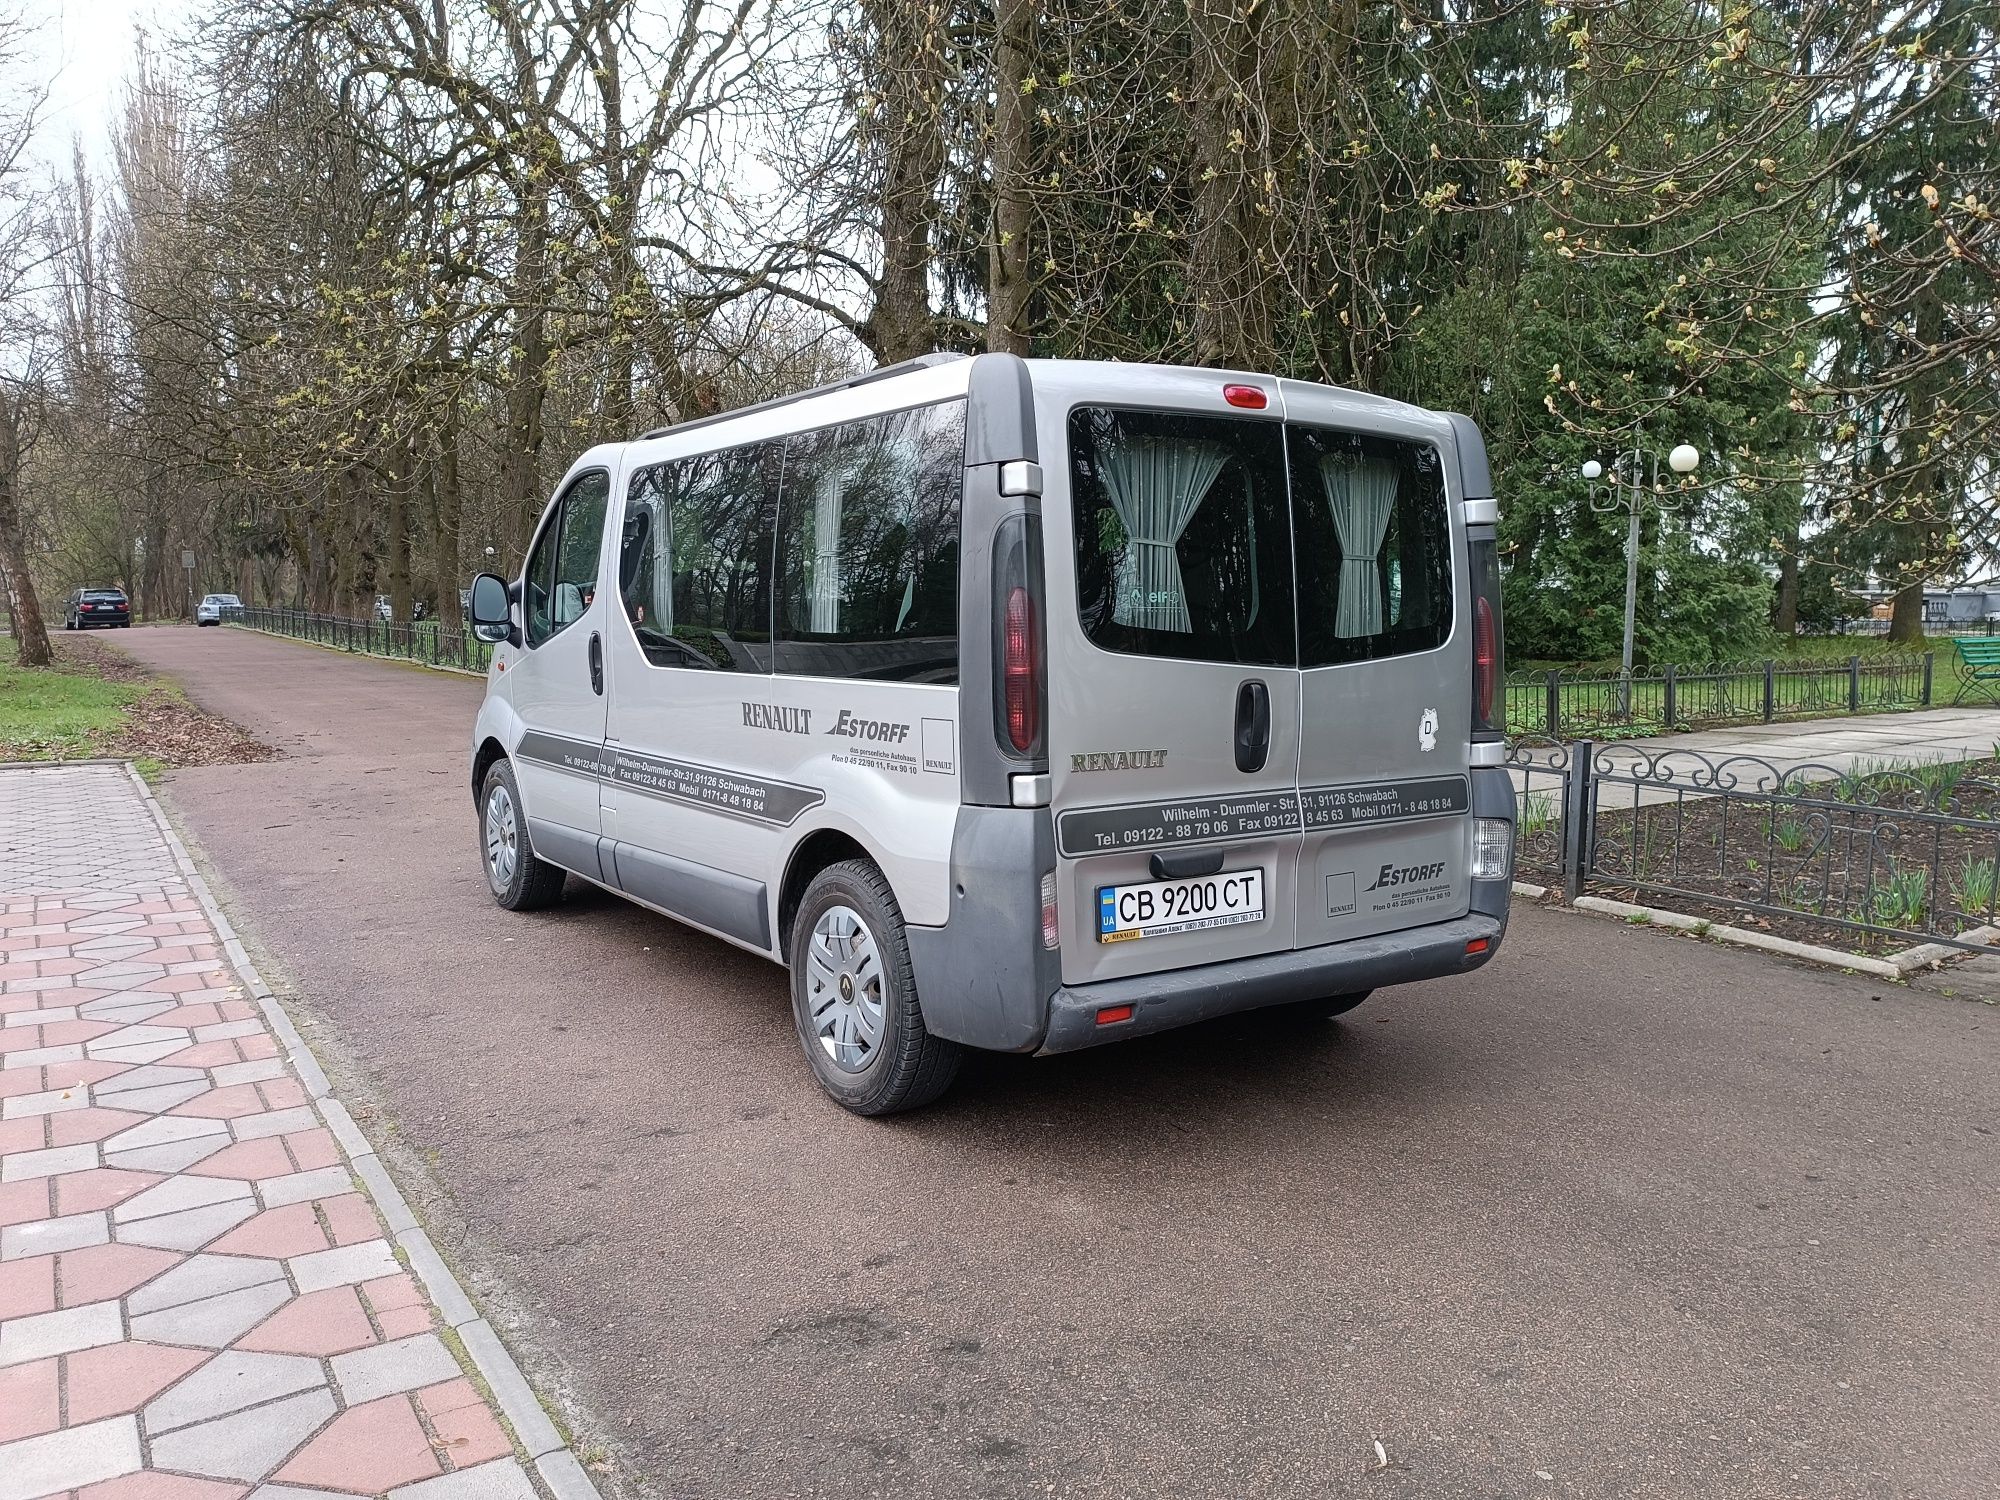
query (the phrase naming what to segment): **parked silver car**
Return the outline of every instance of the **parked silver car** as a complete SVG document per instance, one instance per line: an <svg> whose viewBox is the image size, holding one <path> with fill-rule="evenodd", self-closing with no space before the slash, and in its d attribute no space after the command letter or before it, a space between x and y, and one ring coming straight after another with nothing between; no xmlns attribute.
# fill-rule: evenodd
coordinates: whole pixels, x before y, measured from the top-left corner
<svg viewBox="0 0 2000 1500"><path fill-rule="evenodd" d="M240 618L243 608L240 598L233 594L208 594L200 601L196 611L196 622L198 626L221 625L225 620Z"/></svg>

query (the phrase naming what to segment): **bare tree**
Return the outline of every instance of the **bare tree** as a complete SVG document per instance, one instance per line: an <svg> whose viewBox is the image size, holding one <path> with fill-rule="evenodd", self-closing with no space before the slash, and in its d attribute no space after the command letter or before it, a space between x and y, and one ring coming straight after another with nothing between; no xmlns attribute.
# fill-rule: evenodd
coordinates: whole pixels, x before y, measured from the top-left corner
<svg viewBox="0 0 2000 1500"><path fill-rule="evenodd" d="M23 76L29 24L18 4L0 11L0 347L10 352L0 370L0 570L9 595L18 662L25 666L47 666L53 657L29 560L23 517L22 478L40 372L36 369L39 275L46 263L45 243L28 179L33 169L28 155L45 98L45 89Z"/></svg>

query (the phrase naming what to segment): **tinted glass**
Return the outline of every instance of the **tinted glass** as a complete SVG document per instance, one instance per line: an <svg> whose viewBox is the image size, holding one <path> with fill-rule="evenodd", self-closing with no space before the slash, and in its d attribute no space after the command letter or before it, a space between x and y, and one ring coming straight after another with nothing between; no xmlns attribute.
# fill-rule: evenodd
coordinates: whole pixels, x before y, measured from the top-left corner
<svg viewBox="0 0 2000 1500"><path fill-rule="evenodd" d="M1290 666L1295 660L1290 542L1282 429L1275 422L1085 407L1072 413L1069 423L1079 611L1085 632L1098 646L1124 653L1211 661Z"/></svg>
<svg viewBox="0 0 2000 1500"><path fill-rule="evenodd" d="M787 440L781 502L777 670L812 675L945 683L957 681L959 536L964 454L964 403L952 402L840 425Z"/></svg>
<svg viewBox="0 0 2000 1500"><path fill-rule="evenodd" d="M524 589L527 645L536 647L582 616L594 598L609 492L609 478L600 471L581 476L564 496L536 544L524 572Z"/></svg>
<svg viewBox="0 0 2000 1500"><path fill-rule="evenodd" d="M619 588L627 617L642 652L653 665L718 670L767 670L772 608L771 579L780 448L773 442L675 460L642 469L632 480L620 537Z"/></svg>
<svg viewBox="0 0 2000 1500"><path fill-rule="evenodd" d="M1449 519L1439 449L1427 444L1293 425L1288 430L1294 492L1301 649L1304 666L1317 666L1410 653L1440 646L1451 631L1452 607Z"/></svg>

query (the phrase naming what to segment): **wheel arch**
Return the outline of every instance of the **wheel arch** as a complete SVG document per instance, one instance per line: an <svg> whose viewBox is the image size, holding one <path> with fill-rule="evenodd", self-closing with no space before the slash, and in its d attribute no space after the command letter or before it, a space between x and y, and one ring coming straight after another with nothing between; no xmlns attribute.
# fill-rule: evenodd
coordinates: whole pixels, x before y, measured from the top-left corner
<svg viewBox="0 0 2000 1500"><path fill-rule="evenodd" d="M776 938L776 954L781 963L788 961L791 928L806 889L823 869L850 859L864 859L878 870L884 868L876 855L851 834L837 827L820 827L807 834L791 851L778 895Z"/></svg>
<svg viewBox="0 0 2000 1500"><path fill-rule="evenodd" d="M472 762L471 791L474 802L478 804L486 778L493 764L507 758L507 751L496 736L488 735L479 746Z"/></svg>

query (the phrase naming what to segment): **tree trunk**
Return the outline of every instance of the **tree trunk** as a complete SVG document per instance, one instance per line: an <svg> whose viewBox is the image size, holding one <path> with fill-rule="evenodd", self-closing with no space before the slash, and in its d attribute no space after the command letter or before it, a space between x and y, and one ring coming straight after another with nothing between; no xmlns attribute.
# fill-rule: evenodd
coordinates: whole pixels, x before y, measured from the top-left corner
<svg viewBox="0 0 2000 1500"><path fill-rule="evenodd" d="M1924 582L1920 579L1904 585L1894 594L1888 640L1901 643L1920 643L1924 640L1923 619Z"/></svg>
<svg viewBox="0 0 2000 1500"><path fill-rule="evenodd" d="M385 557L386 592L391 602L391 618L397 622L407 622L413 618L413 594L411 576L408 513L409 466L406 453L390 478L385 521Z"/></svg>
<svg viewBox="0 0 2000 1500"><path fill-rule="evenodd" d="M542 440L547 371L551 356L547 332L547 193L534 191L522 199L520 239L515 278L516 326L506 394L507 427L502 448L499 489L504 542L510 558L520 558L540 508L539 455Z"/></svg>
<svg viewBox="0 0 2000 1500"><path fill-rule="evenodd" d="M9 590L17 662L23 667L42 667L52 664L52 650L28 562L18 491L21 451L19 414L14 394L0 387L0 580Z"/></svg>
<svg viewBox="0 0 2000 1500"><path fill-rule="evenodd" d="M1789 637L1797 634L1800 598L1800 571L1797 553L1798 538L1794 536L1789 539L1779 562L1773 629L1779 636Z"/></svg>
<svg viewBox="0 0 2000 1500"><path fill-rule="evenodd" d="M880 161L879 207L882 263L871 312L856 333L883 365L934 351L936 336L929 292L937 185L944 163L946 144L941 119L944 62L935 13L915 0L869 0L866 9L874 30L877 93L874 152Z"/></svg>
<svg viewBox="0 0 2000 1500"><path fill-rule="evenodd" d="M1950 565L1949 548L1943 545L1949 527L1951 506L1943 491L1944 470L1934 446L1924 448L1901 486L1903 503L1893 522L1896 536L1889 553L1904 562L1892 610L1889 638L1898 643L1919 644L1924 640L1922 609L1924 582ZM1909 417L1906 433L1928 442L1942 404L1940 371L1932 367L1909 382ZM1915 318L1916 336L1922 348L1935 349L1943 339L1944 312L1942 298L1934 284L1919 290Z"/></svg>
<svg viewBox="0 0 2000 1500"><path fill-rule="evenodd" d="M437 594L436 605L440 627L446 634L455 635L462 629L460 562L461 504L458 467L458 409L455 401L447 409L437 451L427 469L433 515L432 566Z"/></svg>
<svg viewBox="0 0 2000 1500"><path fill-rule="evenodd" d="M1214 1L1189 8L1194 25L1193 77L1197 80L1191 120L1197 176L1189 271L1195 359L1199 364L1265 370L1274 364L1270 279L1257 207L1269 144L1261 110L1260 60L1262 9L1228 9Z"/></svg>
<svg viewBox="0 0 2000 1500"><path fill-rule="evenodd" d="M996 0L995 101L992 147L992 183L995 205L989 251L989 273L987 346L990 351L1026 355L1031 351L1028 330L1028 241L1030 205L1028 181L1030 139L1028 105L1023 90L1029 71L1033 45L1033 0Z"/></svg>

